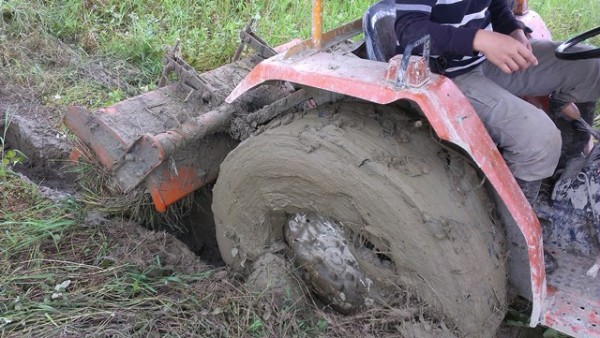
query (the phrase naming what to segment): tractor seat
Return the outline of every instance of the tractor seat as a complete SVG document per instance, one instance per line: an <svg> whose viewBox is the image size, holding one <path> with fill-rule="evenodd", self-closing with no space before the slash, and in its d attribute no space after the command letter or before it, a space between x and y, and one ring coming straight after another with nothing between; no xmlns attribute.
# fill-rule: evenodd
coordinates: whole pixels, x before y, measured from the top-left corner
<svg viewBox="0 0 600 338"><path fill-rule="evenodd" d="M363 17L363 29L365 36L365 42L368 59L375 61L388 62L396 53L396 48L398 44L394 28L396 16L396 8L394 0L382 0L373 5L368 8Z"/></svg>

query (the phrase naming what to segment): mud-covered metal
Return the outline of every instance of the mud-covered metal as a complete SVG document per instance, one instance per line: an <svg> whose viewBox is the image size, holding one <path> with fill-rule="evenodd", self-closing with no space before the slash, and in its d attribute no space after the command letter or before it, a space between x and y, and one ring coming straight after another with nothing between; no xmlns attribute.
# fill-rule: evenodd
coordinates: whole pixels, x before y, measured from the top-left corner
<svg viewBox="0 0 600 338"><path fill-rule="evenodd" d="M542 313L541 306L546 291L541 230L538 220L503 159L479 118L466 98L450 79L435 74L431 74L431 80L421 87L417 88L400 89L386 80L385 75L388 70L388 64L361 59L353 55L343 55L321 51L289 64L281 55L266 60L253 69L226 100L232 102L248 90L268 81L281 80L334 92L381 104L387 104L401 100L413 101L420 108L437 134L441 139L455 144L467 151L484 173L503 200L524 236L529 257L533 308L531 324L535 326Z"/></svg>
<svg viewBox="0 0 600 338"><path fill-rule="evenodd" d="M129 191L143 182L150 193L157 210L165 211L167 206L217 178L220 163L237 142L225 134L215 135L228 127L234 106L223 104L223 100L233 87L260 59L245 59L202 74L196 74L191 67L171 54L166 63L166 68L177 76L178 81L155 90L91 112L83 107L71 106L65 117L65 123L96 155L101 164L109 170L123 191ZM273 99L266 95L264 100L274 99L278 93L272 93Z"/></svg>
<svg viewBox="0 0 600 338"><path fill-rule="evenodd" d="M357 259L354 255L351 241L346 235L343 225L329 218L314 214L303 214L294 214L289 218L285 231L285 236L288 244L294 253L294 259L296 263L306 274L304 279L309 282L317 294L326 300L326 303L343 313L351 313L363 308L372 306L379 297L373 280L361 269Z"/></svg>
<svg viewBox="0 0 600 338"><path fill-rule="evenodd" d="M591 338L600 338L600 277L592 278L586 275L586 271L594 262L594 258L569 253L557 247L550 246L546 248L556 257L559 267L556 271L548 276L548 293L543 306L543 315L541 319L541 324L550 327L574 337Z"/></svg>
<svg viewBox="0 0 600 338"><path fill-rule="evenodd" d="M277 52L272 48L261 38L256 34L253 28L256 19L252 18L248 24L244 29L240 31L240 43L237 49L232 58L232 62L238 61L241 57L242 53L246 46L250 46L254 51L263 57L266 58L274 56Z"/></svg>
<svg viewBox="0 0 600 338"><path fill-rule="evenodd" d="M596 146L588 156L572 159L567 165L563 173L554 186L551 197L548 201L541 201L539 215L547 221L544 227L544 236L545 242L566 251L584 256L594 257L598 254L600 243L598 236L600 235L600 147Z"/></svg>
<svg viewBox="0 0 600 338"><path fill-rule="evenodd" d="M121 157L113 165L113 175L123 191L127 192L133 189L145 180L147 176L167 159L186 145L220 131L228 130L235 108L231 105L224 105L216 109L185 121L180 124L178 128L165 131L154 135L148 134L141 136L132 143Z"/></svg>
<svg viewBox="0 0 600 338"><path fill-rule="evenodd" d="M326 48L350 38L361 32L362 26L362 20L355 20L355 21L344 25L322 34L321 47L317 48L312 39L305 40L289 48L285 53L284 59L288 59L291 62L308 54L315 53L322 49Z"/></svg>
<svg viewBox="0 0 600 338"><path fill-rule="evenodd" d="M257 97L241 106L224 104L224 99L252 68L264 58L259 55L254 55L201 74L196 73L194 69L178 56L178 45L166 54L164 61L164 70L159 82L159 88L155 90L91 112L83 107L71 106L65 117L65 123L95 154L101 164L109 170L123 191L128 191L144 183L151 196L157 210L165 211L168 206L217 178L220 163L239 141L222 132L228 131L234 113L241 114L268 109L285 108L290 105L280 104L274 108L269 105L285 98L293 88L273 86L257 92ZM251 40L249 45L268 55L284 52L302 42L297 39L272 49L264 44L264 40ZM169 84L170 76L177 80ZM249 37L243 32L241 37Z"/></svg>
<svg viewBox="0 0 600 338"><path fill-rule="evenodd" d="M166 129L163 124L175 123L168 111L152 113L150 97L155 98L159 97L158 92L162 94L170 92L172 88L168 86L142 98L138 97L129 102L125 101L115 106L92 112L80 107L71 106L69 112L65 117L65 123L95 154L100 163L111 172L124 191L143 181L151 196L157 210L164 211L170 205L206 184L217 178L220 164L228 152L237 145L237 141L222 133L214 134L182 144L176 151L166 151L156 143L152 133L160 136ZM140 114L134 107L148 108ZM145 136L136 138L140 134ZM123 171L123 164L127 170ZM132 122L136 127L131 127ZM136 101L141 100L144 104Z"/></svg>

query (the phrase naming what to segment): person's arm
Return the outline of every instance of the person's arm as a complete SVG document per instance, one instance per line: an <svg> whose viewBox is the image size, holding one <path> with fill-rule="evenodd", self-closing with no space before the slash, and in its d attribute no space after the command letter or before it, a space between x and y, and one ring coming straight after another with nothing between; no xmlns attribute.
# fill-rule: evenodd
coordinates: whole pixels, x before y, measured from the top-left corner
<svg viewBox="0 0 600 338"><path fill-rule="evenodd" d="M399 44L403 46L428 34L431 36L431 52L433 55L448 56L456 56L473 55L473 41L478 29L466 28L457 28L452 26L435 23L430 20L432 7L436 4L437 0L396 0L397 7L395 29Z"/></svg>
<svg viewBox="0 0 600 338"><path fill-rule="evenodd" d="M527 69L530 65L537 65L537 59L532 53L528 41L521 41L519 34L524 34L520 27L507 35L482 29L454 27L449 25L442 25L431 21L431 11L437 0L396 0L397 14L395 29L399 44L403 46L427 34L431 35L431 51L432 55L449 56L463 56L472 55L476 52L480 52L485 55L488 60L506 73ZM505 9L509 9L506 0L492 0L496 14L504 19ZM508 20L504 29L510 29L512 20Z"/></svg>
<svg viewBox="0 0 600 338"><path fill-rule="evenodd" d="M532 65L537 65L537 59L532 53L532 47L522 27L517 20L508 4L507 0L492 0L489 9L494 32L478 32L473 42L474 49L483 53L489 60L503 71L509 73L520 70L525 70Z"/></svg>
<svg viewBox="0 0 600 338"><path fill-rule="evenodd" d="M492 0L490 5L489 10L494 31L507 35L509 35L517 29L522 29L522 27L517 20L514 15L511 8L508 4L507 0Z"/></svg>
<svg viewBox="0 0 600 338"><path fill-rule="evenodd" d="M522 25L518 22L506 0L492 0L489 9L494 31L507 35L509 35L524 45L527 49L532 50L530 42L526 35Z"/></svg>

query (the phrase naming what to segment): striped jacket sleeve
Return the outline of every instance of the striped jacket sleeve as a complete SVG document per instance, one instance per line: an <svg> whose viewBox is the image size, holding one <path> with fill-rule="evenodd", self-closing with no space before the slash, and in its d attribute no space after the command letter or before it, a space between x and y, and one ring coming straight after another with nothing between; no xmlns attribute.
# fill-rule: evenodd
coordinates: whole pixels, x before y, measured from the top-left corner
<svg viewBox="0 0 600 338"><path fill-rule="evenodd" d="M473 41L477 28L456 27L449 25L444 25L430 21L433 6L438 2L435 0L396 0L396 7L397 15L395 29L399 44L401 47L405 46L410 42L427 34L431 34L431 51L432 55L452 57L474 55L473 46Z"/></svg>
<svg viewBox="0 0 600 338"><path fill-rule="evenodd" d="M512 10L508 4L507 0L492 0L489 8L491 15L492 22L494 29L494 31L505 34L509 34L515 30L521 27L517 21L512 11Z"/></svg>

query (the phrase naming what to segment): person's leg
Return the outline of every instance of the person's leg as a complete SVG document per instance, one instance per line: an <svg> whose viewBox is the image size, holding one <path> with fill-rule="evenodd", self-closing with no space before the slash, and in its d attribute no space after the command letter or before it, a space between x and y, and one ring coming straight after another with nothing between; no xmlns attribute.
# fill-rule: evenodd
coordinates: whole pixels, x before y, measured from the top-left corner
<svg viewBox="0 0 600 338"><path fill-rule="evenodd" d="M459 87L468 99L481 119L492 138L502 153L507 164L516 178L523 182L533 182L543 179L552 175L559 160L561 144L560 134L551 119L541 110L512 94L484 75L481 67L457 77L452 80Z"/></svg>
<svg viewBox="0 0 600 338"><path fill-rule="evenodd" d="M600 97L600 60L595 59L571 61L561 60L555 57L554 51L559 43L549 41L533 40L532 45L533 51L538 59L539 64L525 71L511 74L506 74L487 61L482 66L485 75L505 89L518 96L543 96L552 94L550 112L554 121L560 129L563 145L561 151L561 162L564 163L582 151L589 139L587 133L576 130L573 125L560 111L564 104L570 102L575 102L581 111L583 119L591 123L593 120L596 100ZM544 255L547 273L552 273L558 266L557 261L544 249ZM519 182L525 193L528 187L526 182ZM574 49L584 49L589 47L579 46Z"/></svg>
<svg viewBox="0 0 600 338"><path fill-rule="evenodd" d="M534 53L538 59L539 64L528 68L525 72L503 73L499 68L486 61L482 66L484 74L503 88L517 96L541 96L553 94L556 99L566 102L593 102L600 98L600 59L593 59L570 61L556 58L554 52L559 43L545 40L532 40L531 42ZM582 46L573 48L576 50L588 48Z"/></svg>
<svg viewBox="0 0 600 338"><path fill-rule="evenodd" d="M574 121L563 114L561 109L568 103L557 99L551 96L549 103L549 112L552 119L560 131L563 142L562 141L561 157L559 162L558 169L563 169L571 159L584 156L585 150L589 143L591 136L586 131L582 131L579 127L579 122ZM588 124L593 125L594 116L595 114L596 102L575 103L581 113L582 117Z"/></svg>
<svg viewBox="0 0 600 338"><path fill-rule="evenodd" d="M456 85L461 89L472 105L486 127L490 135L499 148L525 196L532 207L535 207L536 199L540 189L541 180L552 175L559 160L561 149L561 140L560 133L550 118L541 110L507 91L485 76L480 67L470 72L453 79ZM546 273L552 273L558 266L556 259L544 249L544 257Z"/></svg>
<svg viewBox="0 0 600 338"><path fill-rule="evenodd" d="M531 67L526 71L509 74L505 74L489 62L482 66L485 75L512 93L519 96L539 96L553 94L550 103L550 111L551 117L561 132L563 142L560 168L564 166L569 159L580 156L590 139L589 134L576 128L575 123L561 113L561 109L567 102L575 102L587 122L592 125L596 106L595 102L600 96L600 59L593 59L569 61L556 58L554 52L559 43L545 40L532 40L532 48L539 62L539 66ZM591 48L584 46L574 46L573 50L581 50Z"/></svg>

